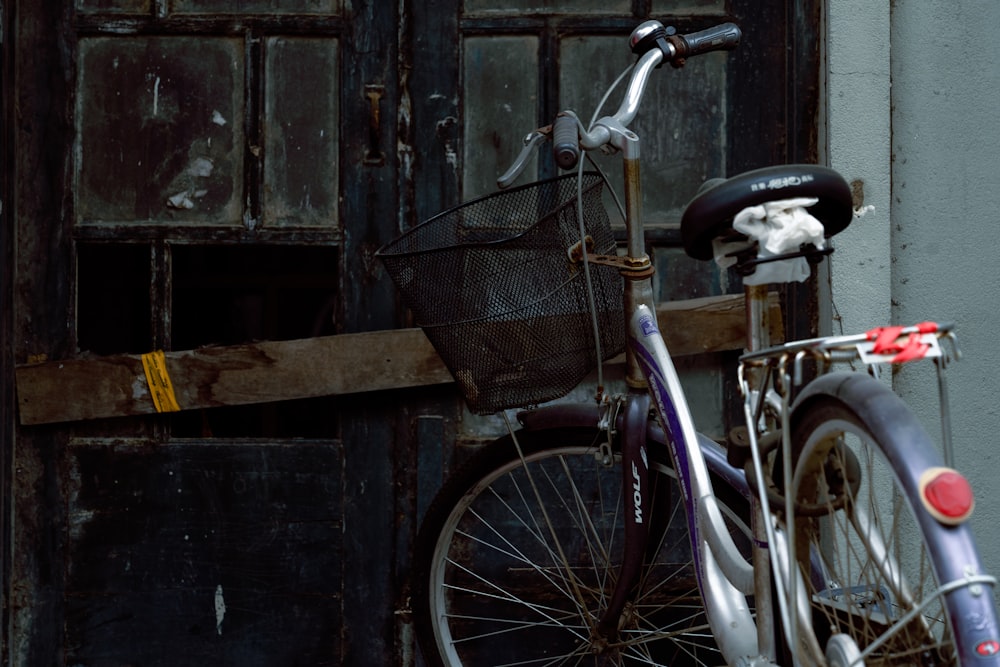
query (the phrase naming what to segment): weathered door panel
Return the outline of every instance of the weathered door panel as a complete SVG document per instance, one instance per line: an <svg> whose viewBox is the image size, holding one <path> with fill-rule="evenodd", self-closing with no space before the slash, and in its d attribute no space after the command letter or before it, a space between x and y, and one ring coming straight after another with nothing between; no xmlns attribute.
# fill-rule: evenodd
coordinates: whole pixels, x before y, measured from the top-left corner
<svg viewBox="0 0 1000 667"><path fill-rule="evenodd" d="M237 443L193 442L181 445L131 444L78 444L69 448L64 492L69 499L66 552L70 555L65 584L66 664L105 665L292 665L311 655L313 664L337 664L341 607L343 554L338 539L343 532L340 448L325 442L258 444L251 448Z"/></svg>
<svg viewBox="0 0 1000 667"><path fill-rule="evenodd" d="M338 227L339 219L339 130L341 125L339 107L340 47L338 39L330 37L296 37L276 36L265 38L265 80L269 83L265 97L264 116L267 120L264 151L263 225Z"/></svg>
<svg viewBox="0 0 1000 667"><path fill-rule="evenodd" d="M80 223L139 222L230 224L241 221L243 172L243 42L240 38L95 36L81 38L77 45L77 105L74 116L78 151L76 195L76 215Z"/></svg>
<svg viewBox="0 0 1000 667"><path fill-rule="evenodd" d="M361 310L345 300L344 258L356 255L341 219L342 165L362 162L342 152L341 133L356 135L368 124L368 112L345 94L345 71L361 72L358 62L393 56L352 53L343 47L347 28L395 35L393 16L344 15L338 3L233 3L86 2L18 4L19 59L18 210L16 360L70 358L81 353L106 354L326 335L351 329L346 317ZM364 495L344 484L346 456L341 432L364 418L348 414L331 398L18 430L11 458L20 473L12 480L11 634L6 638L11 664L150 665L203 664L343 664L362 632L348 632L350 616L371 632L371 618L392 619L379 605L362 605L345 615L345 600L370 594L393 608L389 571L359 577L345 564L370 559L372 550L394 559L394 507L369 505L363 522L344 499ZM369 487L393 498L393 457L385 453ZM344 540L344 526L370 523L364 556ZM376 663L392 661L394 630L386 626L372 656Z"/></svg>

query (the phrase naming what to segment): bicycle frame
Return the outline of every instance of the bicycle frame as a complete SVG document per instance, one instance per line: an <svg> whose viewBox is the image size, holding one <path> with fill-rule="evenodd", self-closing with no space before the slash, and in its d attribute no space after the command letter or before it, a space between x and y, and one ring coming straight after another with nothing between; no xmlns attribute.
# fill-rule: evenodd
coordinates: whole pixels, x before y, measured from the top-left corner
<svg viewBox="0 0 1000 667"><path fill-rule="evenodd" d="M634 355L648 382L648 390L658 411L666 436L665 440L677 474L685 505L696 575L710 625L727 663L734 664L738 658L748 659L762 654L759 637L744 596L755 593L755 572L738 551L728 531L716 502L708 469L680 383L651 310L645 305L639 305L630 318L629 337ZM626 420L624 427L625 439L633 428L645 428Z"/></svg>
<svg viewBox="0 0 1000 667"><path fill-rule="evenodd" d="M639 137L626 127L636 115L650 74L663 62L664 54L660 48L645 52L636 63L629 86L616 113L599 120L580 137L580 146L590 150L609 144L622 154L624 171L625 219L627 238L626 255L614 260L625 280L624 306L628 340L626 381L629 388L622 424L624 489L633 489L633 495L626 494L625 554L616 591L597 630L605 638L615 637L618 618L640 571L647 535L641 519L648 506L645 453L650 398L655 405L665 432L665 442L675 467L684 499L698 583L713 633L728 664L774 658L773 629L767 614L757 630L744 596L754 594L760 608L768 608L770 593L769 568L766 564L766 533L773 532L755 515L754 522L755 562L763 566L755 568L742 557L727 530L715 498L706 461L679 379L656 323L652 294L652 265L646 253L641 198ZM525 147L510 169L497 180L501 187L511 184L545 135L537 131L525 138ZM762 340L763 317L751 323L753 342ZM556 422L567 418L567 413L558 408L545 410ZM743 474L729 467L730 478L735 479ZM755 514L763 516L748 492Z"/></svg>
<svg viewBox="0 0 1000 667"><path fill-rule="evenodd" d="M616 114L598 120L580 143L586 149L609 143L623 155L626 255L619 260L625 282L624 307L627 326L626 381L629 388L623 428L623 487L637 489L632 499L626 497L626 548L618 589L630 590L634 580L626 578L640 566L646 542L635 525L634 504L647 502L641 492L642 482L629 477L635 469L644 471L643 449L630 443L646 431L646 411L630 407L647 393L652 399L666 434L665 442L677 473L687 516L696 575L709 624L727 664L776 661L771 572L790 572L794 578L799 576L789 563L784 537L776 532L769 511L759 503L763 489L749 496L752 513L754 549L752 565L740 554L729 533L715 499L709 472L685 395L656 321L652 295L652 265L646 253L642 208L639 136L624 126L634 118L650 74L661 63L662 53L653 49L639 58L628 89ZM768 346L767 287L746 287L747 313L747 348L754 352ZM807 614L802 600L792 615L779 576L777 600L789 646L798 646L797 621ZM616 594L606 613L598 630L613 628L625 596ZM753 595L760 611L756 623L748 608L745 595ZM807 648L819 660L824 653L814 640ZM758 472L763 466L754 440L753 446Z"/></svg>
<svg viewBox="0 0 1000 667"><path fill-rule="evenodd" d="M729 664L765 656L772 662L775 657L769 622L759 631L747 605L746 595L756 594L759 602L770 598L769 568L753 568L740 553L727 530L716 502L708 469L682 387L657 323L652 302L651 263L646 253L641 201L639 138L634 132L623 130L615 119L604 119L597 124L605 123L610 141L623 155L627 243L626 268L622 272L626 281L625 308L628 341L626 381L630 388L623 427L623 443L635 439L634 433L646 433L647 412L628 408L648 392L659 414L684 500L696 575L709 622L723 656ZM625 564L622 568L623 576L641 560L645 545L629 537L635 530L635 514L627 511ZM633 458L643 456L632 447L623 447L623 466L626 476L635 469L644 470ZM648 73L650 57L643 57L637 66L639 80ZM642 486L635 480L625 479L627 489ZM621 609L611 605L607 616L617 616ZM634 106L631 92L622 106Z"/></svg>

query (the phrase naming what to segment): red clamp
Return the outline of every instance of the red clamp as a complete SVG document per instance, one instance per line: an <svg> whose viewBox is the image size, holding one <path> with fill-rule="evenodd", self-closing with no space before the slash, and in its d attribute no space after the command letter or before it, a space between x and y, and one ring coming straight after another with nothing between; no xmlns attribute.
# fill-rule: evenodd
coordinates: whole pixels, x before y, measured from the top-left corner
<svg viewBox="0 0 1000 667"><path fill-rule="evenodd" d="M912 327L896 326L879 327L866 332L867 339L875 342L871 353L884 355L895 354L890 363L902 363L923 358L930 346L921 340L921 334L934 333L939 329L935 322L923 322ZM903 331L909 331L910 335L904 342L900 342Z"/></svg>

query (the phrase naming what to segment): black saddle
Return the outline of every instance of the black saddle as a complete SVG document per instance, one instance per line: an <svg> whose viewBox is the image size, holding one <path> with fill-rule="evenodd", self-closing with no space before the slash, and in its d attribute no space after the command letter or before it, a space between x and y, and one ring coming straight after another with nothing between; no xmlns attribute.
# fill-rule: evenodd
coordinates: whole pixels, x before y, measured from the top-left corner
<svg viewBox="0 0 1000 667"><path fill-rule="evenodd" d="M694 259L709 260L713 258L712 240L731 232L733 219L742 209L771 201L802 197L818 198L818 202L807 210L823 224L825 236L830 237L846 228L853 218L853 205L850 187L839 173L829 168L816 165L794 164L768 167L751 171L726 179L713 179L706 182L686 208L681 221L681 236L686 253Z"/></svg>

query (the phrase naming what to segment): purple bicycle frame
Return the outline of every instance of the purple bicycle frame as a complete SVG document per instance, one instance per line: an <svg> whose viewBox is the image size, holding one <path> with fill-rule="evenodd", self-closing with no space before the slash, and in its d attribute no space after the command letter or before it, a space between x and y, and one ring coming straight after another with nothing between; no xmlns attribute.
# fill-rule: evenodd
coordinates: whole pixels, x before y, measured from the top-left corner
<svg viewBox="0 0 1000 667"><path fill-rule="evenodd" d="M725 525L714 494L705 455L675 369L657 325L655 315L648 305L639 304L634 307L628 329L630 349L648 385L648 391L657 409L665 436L664 440L673 462L683 496L696 575L708 619L717 643L727 663L733 664L740 658L759 655L756 626L745 597L754 590L753 570L737 549ZM626 420L623 428L625 440L633 428L647 429L645 425L631 424Z"/></svg>

